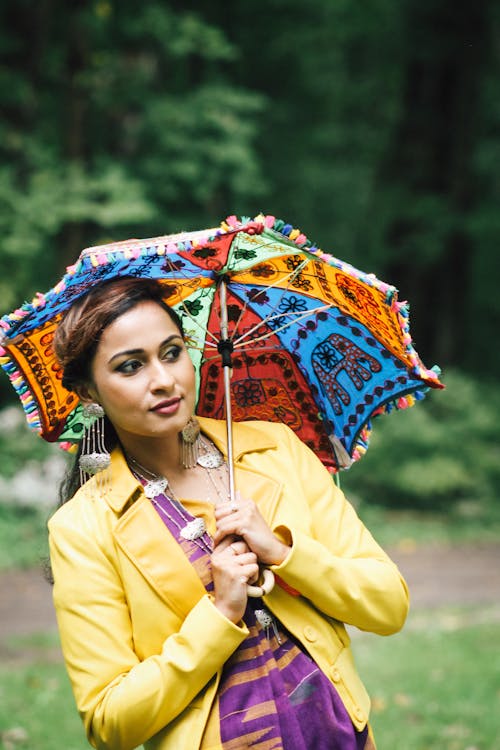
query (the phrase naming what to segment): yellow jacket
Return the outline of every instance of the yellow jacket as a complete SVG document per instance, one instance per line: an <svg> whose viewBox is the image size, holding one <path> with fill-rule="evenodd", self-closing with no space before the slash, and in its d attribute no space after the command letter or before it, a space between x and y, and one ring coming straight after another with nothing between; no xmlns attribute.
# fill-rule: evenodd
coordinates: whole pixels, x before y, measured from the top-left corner
<svg viewBox="0 0 500 750"><path fill-rule="evenodd" d="M78 706L90 742L100 750L131 750L144 743L148 750L192 750L199 745L225 662L247 635L247 627L234 625L217 610L177 542L173 539L127 466L119 449L112 455L111 480L103 496L89 483L51 517L49 533L55 604L64 656ZM356 727L361 730L368 720L369 698L355 670L344 622L382 635L397 632L405 622L408 606L408 591L399 571L369 534L316 456L284 425L259 422L235 424L234 446L236 486L244 496L253 498L272 529L287 528L293 541L290 555L273 570L302 596L293 596L277 584L264 603L307 650L336 687ZM201 418L202 429L225 454L225 423Z"/></svg>

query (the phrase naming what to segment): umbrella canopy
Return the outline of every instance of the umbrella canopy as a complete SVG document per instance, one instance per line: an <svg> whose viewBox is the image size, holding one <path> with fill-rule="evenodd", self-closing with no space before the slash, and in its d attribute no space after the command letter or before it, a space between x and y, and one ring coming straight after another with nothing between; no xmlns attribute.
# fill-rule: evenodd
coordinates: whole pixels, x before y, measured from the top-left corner
<svg viewBox="0 0 500 750"><path fill-rule="evenodd" d="M229 414L235 420L261 419L286 422L333 472L362 456L367 447L372 416L409 405L429 387L442 387L435 370L425 368L413 346L410 338L407 305L398 301L396 289L318 249L298 230L272 216L260 215L252 220L230 217L217 228L141 240L134 240L87 248L54 288L1 319L0 362L22 401L29 425L49 442L76 443L84 431L78 397L62 388L61 375L51 344L61 314L94 284L122 276L159 279L165 287L165 300L182 318L197 373L198 398L197 414L218 418ZM231 374L231 402L227 405L222 370L225 364L226 382Z"/></svg>

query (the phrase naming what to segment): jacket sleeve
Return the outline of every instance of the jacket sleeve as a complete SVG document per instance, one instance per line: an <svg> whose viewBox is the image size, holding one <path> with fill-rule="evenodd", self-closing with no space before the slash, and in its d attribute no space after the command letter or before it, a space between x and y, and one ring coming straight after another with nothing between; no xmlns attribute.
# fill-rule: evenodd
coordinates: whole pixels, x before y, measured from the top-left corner
<svg viewBox="0 0 500 750"><path fill-rule="evenodd" d="M272 568L283 581L309 600L323 613L341 622L382 635L391 634L401 629L408 613L409 601L407 586L398 569L372 537L318 458L286 427L282 447L290 453L293 475L289 471L285 482L293 502L295 515L305 513L309 520L309 528L303 523L290 523L274 529L291 542L291 551L282 564Z"/></svg>
<svg viewBox="0 0 500 750"><path fill-rule="evenodd" d="M54 577L54 600L64 656L78 706L90 743L100 750L131 750L142 744L176 718L216 674L248 633L247 628L234 625L218 611L208 596L203 596L180 624L178 631L167 637L160 652L141 661L135 653L129 611L120 577L112 558L112 553L99 538L99 529L89 528L80 517L60 520L60 512L49 522L51 563Z"/></svg>

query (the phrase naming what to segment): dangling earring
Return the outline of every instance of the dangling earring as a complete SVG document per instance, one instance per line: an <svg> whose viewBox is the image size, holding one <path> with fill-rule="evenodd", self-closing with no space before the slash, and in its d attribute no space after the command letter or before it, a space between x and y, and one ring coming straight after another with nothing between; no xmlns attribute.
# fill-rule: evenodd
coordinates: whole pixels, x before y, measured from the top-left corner
<svg viewBox="0 0 500 750"><path fill-rule="evenodd" d="M105 413L102 407L98 403L83 404L82 419L85 426L84 434L82 440L82 451L78 462L80 470L80 481L82 485L91 477L106 469L110 466L110 456L105 446L104 437L104 417ZM104 485L103 481L98 481L99 484Z"/></svg>
<svg viewBox="0 0 500 750"><path fill-rule="evenodd" d="M180 434L180 460L183 468L192 468L196 465L199 455L199 446L200 426L198 421L195 416L192 416L186 425L182 430Z"/></svg>

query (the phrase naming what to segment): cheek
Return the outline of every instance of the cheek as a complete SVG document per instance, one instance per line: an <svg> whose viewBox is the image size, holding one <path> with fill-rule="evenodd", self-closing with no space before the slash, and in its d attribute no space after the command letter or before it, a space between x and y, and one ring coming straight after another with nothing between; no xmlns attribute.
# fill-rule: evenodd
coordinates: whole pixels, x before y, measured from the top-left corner
<svg viewBox="0 0 500 750"><path fill-rule="evenodd" d="M134 410L138 403L138 394L140 390L137 386L133 387L123 382L118 385L110 385L103 391L101 391L102 401L102 405L106 410L106 403L109 410L115 413L127 413Z"/></svg>

